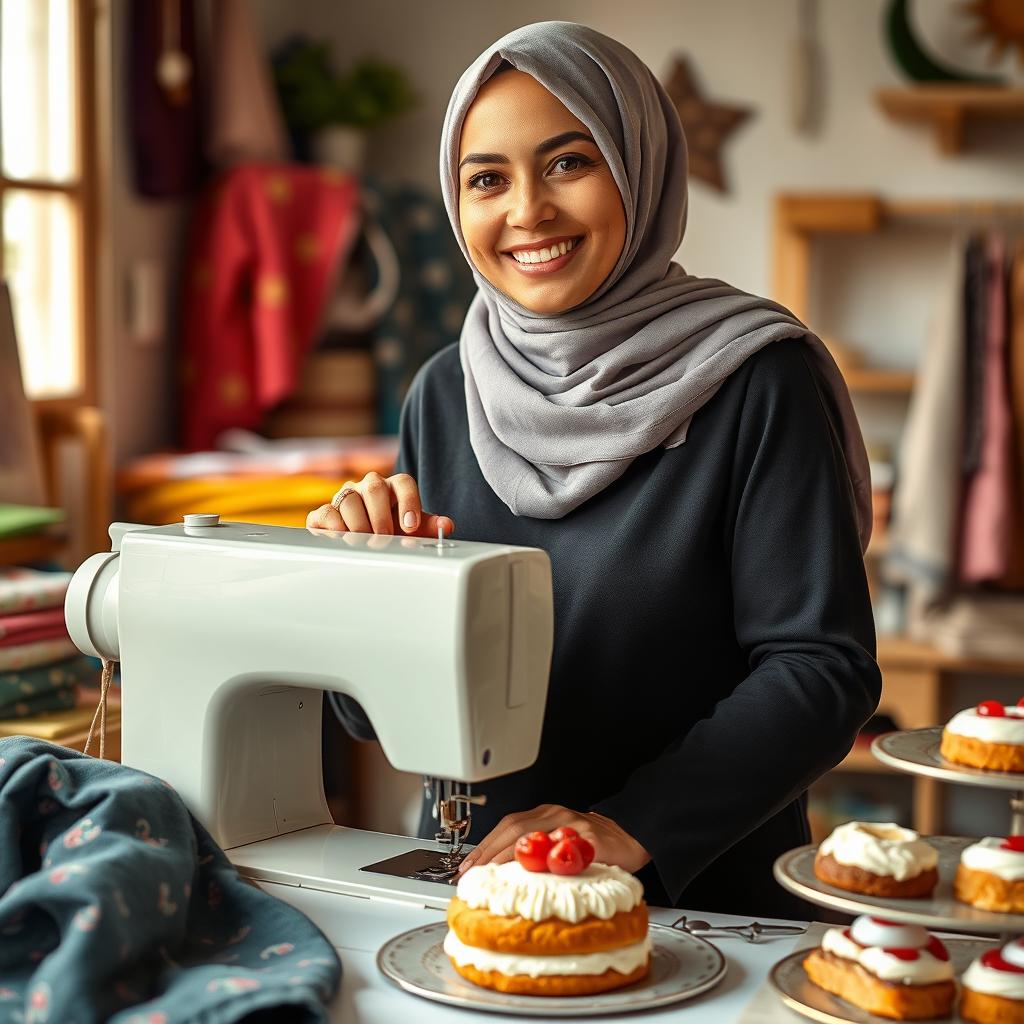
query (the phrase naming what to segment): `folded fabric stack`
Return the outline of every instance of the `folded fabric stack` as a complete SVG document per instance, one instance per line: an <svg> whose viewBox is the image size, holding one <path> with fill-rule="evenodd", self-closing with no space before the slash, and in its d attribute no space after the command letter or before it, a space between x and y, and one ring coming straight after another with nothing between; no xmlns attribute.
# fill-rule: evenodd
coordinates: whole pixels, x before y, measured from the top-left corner
<svg viewBox="0 0 1024 1024"><path fill-rule="evenodd" d="M1019 662L1024 651L1024 595L1012 594L978 593L957 596L940 606L910 606L908 620L908 632L912 638L932 643L945 653L957 657Z"/></svg>
<svg viewBox="0 0 1024 1024"><path fill-rule="evenodd" d="M129 521L155 525L179 522L184 514L198 510L215 510L224 520L303 528L309 511L328 501L347 480L358 480L371 470L386 475L392 472L398 449L397 438L372 436L328 441L322 439L268 440L246 431L230 431L221 436L221 444L231 444L231 450L178 454L153 454L134 460L119 473L118 487Z"/></svg>
<svg viewBox="0 0 1024 1024"><path fill-rule="evenodd" d="M63 604L71 574L64 572L49 572L17 567L2 567L0 571L0 719L21 718L74 707L77 684L94 681L98 673L94 662L80 655L68 634L64 619Z"/></svg>

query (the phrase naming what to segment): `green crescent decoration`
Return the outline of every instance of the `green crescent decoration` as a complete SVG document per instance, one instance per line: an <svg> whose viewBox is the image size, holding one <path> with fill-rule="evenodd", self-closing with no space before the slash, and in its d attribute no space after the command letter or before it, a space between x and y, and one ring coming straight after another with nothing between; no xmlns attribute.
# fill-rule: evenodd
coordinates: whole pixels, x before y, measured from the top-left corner
<svg viewBox="0 0 1024 1024"><path fill-rule="evenodd" d="M979 85L1003 85L1006 81L1000 77L957 70L934 59L926 52L914 34L909 18L909 0L891 0L886 14L885 25L888 44L893 58L906 75L913 81L924 82L969 83Z"/></svg>

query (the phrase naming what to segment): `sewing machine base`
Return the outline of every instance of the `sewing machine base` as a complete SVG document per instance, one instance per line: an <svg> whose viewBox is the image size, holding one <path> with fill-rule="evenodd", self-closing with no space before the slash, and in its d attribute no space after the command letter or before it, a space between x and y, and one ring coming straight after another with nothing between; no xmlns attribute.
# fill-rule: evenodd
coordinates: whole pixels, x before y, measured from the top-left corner
<svg viewBox="0 0 1024 1024"><path fill-rule="evenodd" d="M454 887L450 882L429 880L425 870L438 864L443 856L432 842L324 824L273 838L228 849L227 854L242 876L257 881L276 882L368 899L445 910L452 897Z"/></svg>

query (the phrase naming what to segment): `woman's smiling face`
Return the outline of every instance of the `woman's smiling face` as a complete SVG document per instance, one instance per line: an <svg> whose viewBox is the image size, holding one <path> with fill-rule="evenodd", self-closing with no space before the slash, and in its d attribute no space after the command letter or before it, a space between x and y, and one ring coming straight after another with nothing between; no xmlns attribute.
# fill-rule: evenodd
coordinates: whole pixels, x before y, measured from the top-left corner
<svg viewBox="0 0 1024 1024"><path fill-rule="evenodd" d="M462 128L459 158L459 213L461 229L474 266L488 282L525 308L538 314L553 315L574 308L593 295L616 265L625 242L626 222L621 196L607 164L586 126L532 76L510 69L485 82L468 111Z"/></svg>

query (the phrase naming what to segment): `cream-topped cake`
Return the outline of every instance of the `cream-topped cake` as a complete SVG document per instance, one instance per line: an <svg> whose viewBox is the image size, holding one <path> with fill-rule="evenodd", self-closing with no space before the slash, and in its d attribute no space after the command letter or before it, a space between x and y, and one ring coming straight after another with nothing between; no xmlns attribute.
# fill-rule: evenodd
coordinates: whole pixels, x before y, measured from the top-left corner
<svg viewBox="0 0 1024 1024"><path fill-rule="evenodd" d="M620 867L592 862L584 866L585 853L569 865L570 871L538 869L545 859L536 852L548 838L552 854L567 840L574 844L587 842L557 829L553 842L543 833L531 833L534 850L530 869L517 859L500 865L490 863L469 868L459 882L448 912L449 930L443 947L458 974L475 983L504 992L547 995L583 995L618 988L642 979L648 972L651 946L642 883ZM545 863L559 865L549 855Z"/></svg>
<svg viewBox="0 0 1024 1024"><path fill-rule="evenodd" d="M919 833L892 823L869 823L853 821L838 827L821 843L815 857L814 872L820 880L845 890L877 896L897 898L913 898L929 896L938 881L938 854L934 847L920 838Z"/></svg>
<svg viewBox="0 0 1024 1024"><path fill-rule="evenodd" d="M954 894L958 900L982 909L999 912L1024 912L1024 836L1012 836L1007 838L987 837L965 848L962 852L954 883Z"/></svg>
<svg viewBox="0 0 1024 1024"><path fill-rule="evenodd" d="M996 771L1024 772L1024 707L1004 705L997 701L989 700L957 713L944 727L940 749L942 756L956 764Z"/></svg>
<svg viewBox="0 0 1024 1024"><path fill-rule="evenodd" d="M961 978L962 998L959 1012L962 1019L983 1024L1024 1024L1024 941L1018 939L998 949L988 950L971 963Z"/></svg>
<svg viewBox="0 0 1024 1024"><path fill-rule="evenodd" d="M893 923L885 919L862 915L848 928L833 928L825 933L820 946L802 962L807 975L814 984L871 1013L898 1020L920 1020L944 1016L950 1012L956 993L952 967L946 947L922 926Z"/></svg>

